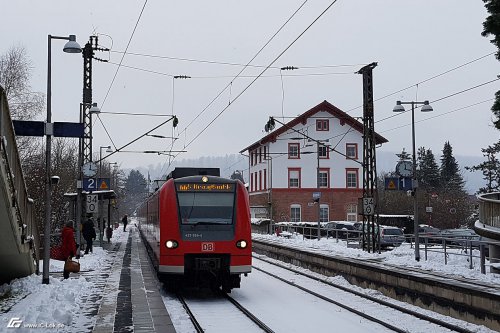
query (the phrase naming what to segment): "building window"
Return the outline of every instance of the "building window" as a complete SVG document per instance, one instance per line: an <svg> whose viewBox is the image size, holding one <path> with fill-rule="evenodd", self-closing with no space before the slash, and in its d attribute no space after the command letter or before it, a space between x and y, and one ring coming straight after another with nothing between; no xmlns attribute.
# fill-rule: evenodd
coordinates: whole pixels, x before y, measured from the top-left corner
<svg viewBox="0 0 500 333"><path fill-rule="evenodd" d="M288 158L291 159L299 159L300 157L300 148L299 143L289 143L288 146Z"/></svg>
<svg viewBox="0 0 500 333"><path fill-rule="evenodd" d="M262 149L263 148L259 147L259 163L263 162L262 161Z"/></svg>
<svg viewBox="0 0 500 333"><path fill-rule="evenodd" d="M321 159L328 159L329 157L329 147L324 145L318 145L318 157Z"/></svg>
<svg viewBox="0 0 500 333"><path fill-rule="evenodd" d="M264 169L264 190L268 189L267 188L267 169Z"/></svg>
<svg viewBox="0 0 500 333"><path fill-rule="evenodd" d="M329 220L329 206L325 204L321 204L320 207L320 222L328 222Z"/></svg>
<svg viewBox="0 0 500 333"><path fill-rule="evenodd" d="M329 169L322 169L320 168L318 176L318 186L321 187L325 188L329 188Z"/></svg>
<svg viewBox="0 0 500 333"><path fill-rule="evenodd" d="M346 188L358 188L358 169L346 169Z"/></svg>
<svg viewBox="0 0 500 333"><path fill-rule="evenodd" d="M346 146L346 158L349 159L358 159L358 151L357 146L359 146L355 143L347 143Z"/></svg>
<svg viewBox="0 0 500 333"><path fill-rule="evenodd" d="M259 170L259 190L262 190L262 172L263 171Z"/></svg>
<svg viewBox="0 0 500 333"><path fill-rule="evenodd" d="M290 207L290 221L293 222L300 222L301 220L301 206L297 204L292 204Z"/></svg>
<svg viewBox="0 0 500 333"><path fill-rule="evenodd" d="M317 119L316 122L316 131L329 131L329 121L326 119Z"/></svg>
<svg viewBox="0 0 500 333"><path fill-rule="evenodd" d="M255 172L254 175L254 191L257 191L257 172Z"/></svg>
<svg viewBox="0 0 500 333"><path fill-rule="evenodd" d="M346 208L346 220L349 221L356 222L357 220L357 205L355 204L348 204Z"/></svg>
<svg viewBox="0 0 500 333"><path fill-rule="evenodd" d="M250 192L253 192L254 188L253 179L253 173L250 173Z"/></svg>
<svg viewBox="0 0 500 333"><path fill-rule="evenodd" d="M263 149L264 160L268 159L267 158L267 146L264 146Z"/></svg>
<svg viewBox="0 0 500 333"><path fill-rule="evenodd" d="M288 170L289 188L300 188L300 175L301 177L300 171L301 173L300 169L293 168L289 168Z"/></svg>
<svg viewBox="0 0 500 333"><path fill-rule="evenodd" d="M250 162L251 166L253 166L253 162L254 164L253 159L253 151L251 151L250 154Z"/></svg>

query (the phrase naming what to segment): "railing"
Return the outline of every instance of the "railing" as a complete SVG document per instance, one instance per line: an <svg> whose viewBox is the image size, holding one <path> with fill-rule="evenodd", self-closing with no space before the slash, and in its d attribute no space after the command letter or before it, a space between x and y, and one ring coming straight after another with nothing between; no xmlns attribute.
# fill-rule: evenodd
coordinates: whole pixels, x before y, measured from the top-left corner
<svg viewBox="0 0 500 333"><path fill-rule="evenodd" d="M490 265L485 262L489 259L488 250L490 245L500 246L500 242L488 240L482 240L477 236L461 236L419 235L420 247L424 254L424 259L428 261L428 253L443 253L443 264L447 265L450 256L457 256L468 257L469 269L474 269L474 259L478 260L481 274L486 274L486 267ZM357 230L335 229L323 229L321 231L321 237L339 242L345 243L347 247L362 247L362 231ZM286 238L295 237L302 237L302 239L317 239L317 227L305 225L298 226L286 224L282 225L277 225L279 235ZM404 234L406 241L413 248L415 239L414 234ZM475 250L479 250L479 255L474 255ZM451 250L460 250L458 252Z"/></svg>
<svg viewBox="0 0 500 333"><path fill-rule="evenodd" d="M13 127L8 106L6 95L2 87L0 87L0 156L5 162L5 168L7 176L8 185L10 189L12 204L15 209L18 221L18 225L21 231L20 242L22 244L28 243L33 254L37 266L36 268L38 272L39 253L38 249L39 241L39 231L33 215L33 200L29 198L20 160Z"/></svg>
<svg viewBox="0 0 500 333"><path fill-rule="evenodd" d="M496 192L494 193L490 193L482 194L478 196L479 202L479 221L493 227L500 228L500 192Z"/></svg>

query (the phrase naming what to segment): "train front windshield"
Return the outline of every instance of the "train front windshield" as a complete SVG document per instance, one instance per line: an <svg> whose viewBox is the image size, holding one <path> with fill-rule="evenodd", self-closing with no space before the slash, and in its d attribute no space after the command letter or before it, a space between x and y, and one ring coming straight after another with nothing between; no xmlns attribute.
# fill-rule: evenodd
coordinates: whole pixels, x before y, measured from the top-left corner
<svg viewBox="0 0 500 333"><path fill-rule="evenodd" d="M187 225L210 224L229 225L233 223L234 204L235 194L231 192L205 193L207 192L184 192L182 193L178 193L178 199L181 223Z"/></svg>

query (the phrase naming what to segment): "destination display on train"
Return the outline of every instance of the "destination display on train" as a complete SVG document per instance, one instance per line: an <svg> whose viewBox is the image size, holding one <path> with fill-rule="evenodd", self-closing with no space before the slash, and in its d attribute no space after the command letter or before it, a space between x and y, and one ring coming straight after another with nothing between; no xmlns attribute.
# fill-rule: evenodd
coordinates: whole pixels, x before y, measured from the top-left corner
<svg viewBox="0 0 500 333"><path fill-rule="evenodd" d="M176 184L176 190L182 192L188 192L186 191L193 192L230 192L234 191L234 184L228 183L230 184L224 183L213 184L199 183L183 183L181 184Z"/></svg>

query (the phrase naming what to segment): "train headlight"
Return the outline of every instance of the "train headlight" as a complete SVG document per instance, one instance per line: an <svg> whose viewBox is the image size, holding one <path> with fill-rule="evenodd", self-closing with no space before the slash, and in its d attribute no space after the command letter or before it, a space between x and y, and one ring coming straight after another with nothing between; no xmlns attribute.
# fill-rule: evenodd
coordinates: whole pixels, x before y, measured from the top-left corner
<svg viewBox="0 0 500 333"><path fill-rule="evenodd" d="M208 182L208 177L206 176L202 176L201 180L203 180L201 181L205 183Z"/></svg>
<svg viewBox="0 0 500 333"><path fill-rule="evenodd" d="M247 243L245 240L239 240L236 244L237 247L242 249L246 248L248 244Z"/></svg>
<svg viewBox="0 0 500 333"><path fill-rule="evenodd" d="M174 240L169 240L165 242L165 246L169 249L173 249L178 247L178 242Z"/></svg>

